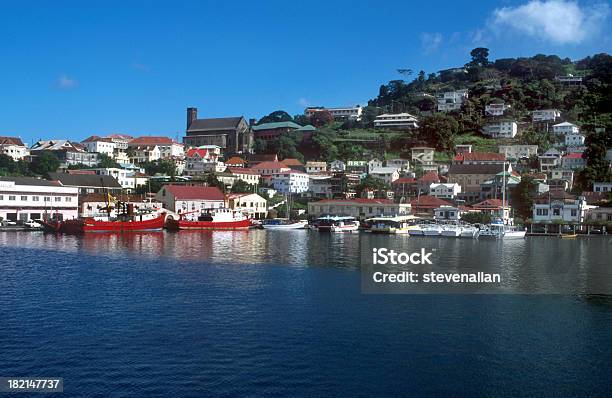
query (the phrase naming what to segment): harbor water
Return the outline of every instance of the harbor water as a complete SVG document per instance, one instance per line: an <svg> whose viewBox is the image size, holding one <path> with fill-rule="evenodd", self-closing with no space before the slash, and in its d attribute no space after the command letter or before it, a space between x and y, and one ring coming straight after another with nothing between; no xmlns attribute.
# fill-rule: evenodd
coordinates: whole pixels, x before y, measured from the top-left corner
<svg viewBox="0 0 612 398"><path fill-rule="evenodd" d="M0 232L0 376L62 377L65 396L188 397L213 396L435 396L609 396L612 368L612 296L584 294L584 277L574 290L561 295L524 294L538 271L569 263L610 265L611 237L568 239L533 237L511 242L353 234L323 234L311 231L198 231L146 233L125 235L95 234L80 237L22 232ZM451 268L463 263L501 262L509 270L522 294L447 294L391 295L362 293L360 265L363 252L381 246L414 249L424 246L437 250L439 262Z"/></svg>

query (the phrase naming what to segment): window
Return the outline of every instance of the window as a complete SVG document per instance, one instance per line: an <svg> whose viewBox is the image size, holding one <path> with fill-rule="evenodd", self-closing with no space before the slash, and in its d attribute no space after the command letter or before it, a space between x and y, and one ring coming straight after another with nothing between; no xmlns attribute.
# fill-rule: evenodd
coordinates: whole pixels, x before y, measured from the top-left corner
<svg viewBox="0 0 612 398"><path fill-rule="evenodd" d="M65 200L67 202L71 202L72 197L71 199L71 197L66 197Z"/></svg>
<svg viewBox="0 0 612 398"><path fill-rule="evenodd" d="M9 195L8 199L10 200L8 201L12 201L16 200L16 196L10 195Z"/></svg>
<svg viewBox="0 0 612 398"><path fill-rule="evenodd" d="M54 198L55 202L60 202L61 201L61 197L57 196L59 197L56 197Z"/></svg>
<svg viewBox="0 0 612 398"><path fill-rule="evenodd" d="M39 201L39 196L32 196L32 201Z"/></svg>
<svg viewBox="0 0 612 398"><path fill-rule="evenodd" d="M24 195L25 196L21 196L21 201L27 201L28 199L28 197Z"/></svg>
<svg viewBox="0 0 612 398"><path fill-rule="evenodd" d="M577 211L576 209L572 209L571 211L571 215L572 217L576 217L577 215Z"/></svg>
<svg viewBox="0 0 612 398"><path fill-rule="evenodd" d="M44 197L44 201L46 202L50 202L51 201L51 197Z"/></svg>
<svg viewBox="0 0 612 398"><path fill-rule="evenodd" d="M0 195L0 200L4 200L4 196L2 195Z"/></svg>

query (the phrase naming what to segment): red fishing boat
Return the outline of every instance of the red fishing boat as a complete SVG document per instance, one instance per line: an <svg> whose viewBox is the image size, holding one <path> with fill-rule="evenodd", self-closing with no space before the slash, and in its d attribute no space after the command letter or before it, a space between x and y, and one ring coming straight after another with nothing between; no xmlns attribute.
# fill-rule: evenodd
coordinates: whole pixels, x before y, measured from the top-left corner
<svg viewBox="0 0 612 398"><path fill-rule="evenodd" d="M180 220L168 219L166 223L166 228L170 230L229 230L248 229L251 225L251 220L239 211L223 208L219 208L203 214L196 218L188 219L187 217L189 213L182 214Z"/></svg>
<svg viewBox="0 0 612 398"><path fill-rule="evenodd" d="M122 233L150 231L159 231L163 229L166 217L166 213L164 212L151 219L143 219L142 216L127 217L120 219L110 221L102 220L97 220L92 218L69 220L64 221L61 226L61 232L69 234L77 234L93 232Z"/></svg>

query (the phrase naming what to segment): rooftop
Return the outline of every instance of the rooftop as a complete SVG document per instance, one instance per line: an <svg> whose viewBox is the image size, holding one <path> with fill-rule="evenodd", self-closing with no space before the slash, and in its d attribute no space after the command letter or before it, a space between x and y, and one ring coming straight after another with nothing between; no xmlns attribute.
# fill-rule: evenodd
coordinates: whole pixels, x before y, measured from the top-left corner
<svg viewBox="0 0 612 398"><path fill-rule="evenodd" d="M177 185L166 185L161 188L169 193L176 199L216 200L224 201L224 193L217 187L199 186Z"/></svg>
<svg viewBox="0 0 612 398"><path fill-rule="evenodd" d="M253 126L252 129L253 131L268 130L283 128L299 129L303 127L291 121L287 121L285 122L279 122L265 123L258 125Z"/></svg>
<svg viewBox="0 0 612 398"><path fill-rule="evenodd" d="M194 120L188 127L187 132L200 131L230 130L236 129L240 123L240 122L245 119L242 116L238 117L214 118L198 119Z"/></svg>

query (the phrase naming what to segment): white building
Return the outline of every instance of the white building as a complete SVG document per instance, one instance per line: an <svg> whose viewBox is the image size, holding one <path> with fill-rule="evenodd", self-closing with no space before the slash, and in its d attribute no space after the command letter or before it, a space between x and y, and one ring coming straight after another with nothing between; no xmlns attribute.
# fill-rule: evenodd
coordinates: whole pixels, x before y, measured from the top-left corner
<svg viewBox="0 0 612 398"><path fill-rule="evenodd" d="M56 218L63 219L72 219L78 217L78 188L64 187L58 182L25 177L0 177L0 216L1 220L22 221Z"/></svg>
<svg viewBox="0 0 612 398"><path fill-rule="evenodd" d="M315 174L322 173L327 171L327 163L323 161L307 161L305 165L305 169L308 174Z"/></svg>
<svg viewBox="0 0 612 398"><path fill-rule="evenodd" d="M462 90L459 90L441 93L437 94L437 100L438 102L437 107L438 111L445 112L460 110L462 105L468 97L468 92L467 88Z"/></svg>
<svg viewBox="0 0 612 398"><path fill-rule="evenodd" d="M428 147L412 147L411 150L412 163L420 165L429 165L433 164L435 149Z"/></svg>
<svg viewBox="0 0 612 398"><path fill-rule="evenodd" d="M564 123L560 123L553 126L553 130L554 134L564 135L569 134L578 134L579 132L579 127L574 124L567 122L562 122Z"/></svg>
<svg viewBox="0 0 612 398"><path fill-rule="evenodd" d="M561 165L561 158L562 154L558 150L554 149L550 149L543 154L538 156L540 167L540 172L547 172L557 168Z"/></svg>
<svg viewBox="0 0 612 398"><path fill-rule="evenodd" d="M518 124L514 121L499 121L486 124L483 128L482 131L483 134L488 135L494 138L514 138L518 131Z"/></svg>
<svg viewBox="0 0 612 398"><path fill-rule="evenodd" d="M342 172L346 171L347 167L347 166L344 161L339 160L335 160L331 162L330 161L329 170L332 172Z"/></svg>
<svg viewBox="0 0 612 398"><path fill-rule="evenodd" d="M10 137L0 136L0 154L6 155L10 157L15 161L21 160L25 158L29 153L27 146L23 143L21 139L17 137Z"/></svg>
<svg viewBox="0 0 612 398"><path fill-rule="evenodd" d="M429 187L429 195L436 197L440 199L454 199L461 191L461 186L456 183L432 183Z"/></svg>
<svg viewBox="0 0 612 398"><path fill-rule="evenodd" d="M410 172L410 163L408 159L405 159L397 158L395 159L391 159L386 161L386 166L388 167L395 168L400 171L400 173Z"/></svg>
<svg viewBox="0 0 612 398"><path fill-rule="evenodd" d="M228 206L230 209L239 210L243 213L247 214L251 219L262 219L266 217L267 213L267 203L266 199L255 193L238 193L228 195Z"/></svg>
<svg viewBox="0 0 612 398"><path fill-rule="evenodd" d="M498 148L498 153L505 154L507 160L518 160L524 158L528 158L532 156L537 156L538 150L538 145L500 145Z"/></svg>
<svg viewBox="0 0 612 398"><path fill-rule="evenodd" d="M123 169L124 168L97 168L88 170L94 171L97 175L105 175L114 177L118 182L122 188L129 190L134 190L140 186L144 186L148 184L148 177L136 171Z"/></svg>
<svg viewBox="0 0 612 398"><path fill-rule="evenodd" d="M485 115L488 116L503 116L504 112L512 107L509 105L506 105L504 102L501 102L497 103L491 103L485 106Z"/></svg>
<svg viewBox="0 0 612 398"><path fill-rule="evenodd" d="M465 212L457 207L451 206L442 206L434 209L434 219L442 221L458 221L461 217L461 215Z"/></svg>
<svg viewBox="0 0 612 398"><path fill-rule="evenodd" d="M566 134L565 137L564 142L566 146L577 147L575 146L580 146L584 145L585 141L585 136L579 133L569 133L571 134Z"/></svg>
<svg viewBox="0 0 612 398"><path fill-rule="evenodd" d="M369 176L382 180L386 183L390 185L395 180L399 179L399 173L397 168L391 167L373 167L369 172Z"/></svg>
<svg viewBox="0 0 612 398"><path fill-rule="evenodd" d="M561 117L561 112L556 109L545 109L539 110L532 111L532 120L534 123L543 122L554 122Z"/></svg>
<svg viewBox="0 0 612 398"><path fill-rule="evenodd" d="M158 146L154 145L144 146L129 147L131 151L130 162L136 163L151 162L161 159L161 152Z"/></svg>
<svg viewBox="0 0 612 398"><path fill-rule="evenodd" d="M309 185L308 192L309 196L320 198L327 198L331 197L333 193L332 188L332 176L330 175L318 174L320 175L309 175Z"/></svg>
<svg viewBox="0 0 612 398"><path fill-rule="evenodd" d="M227 167L225 172L229 173L236 177L237 180L243 181L251 185L258 185L260 182L261 175L256 171L250 168L240 167Z"/></svg>
<svg viewBox="0 0 612 398"><path fill-rule="evenodd" d="M167 137L151 136L136 137L128 142L128 148L155 147L159 150L159 156L161 159L176 158L180 158L184 157L184 146L181 144Z"/></svg>
<svg viewBox="0 0 612 398"><path fill-rule="evenodd" d="M584 220L584 212L586 209L586 201L584 197L576 197L564 191L559 190L557 191L550 191L541 195L534 199L532 219L534 223L547 223L554 222L579 223Z"/></svg>
<svg viewBox="0 0 612 398"><path fill-rule="evenodd" d="M386 199L353 198L355 199L326 199L308 203L308 214L315 217L325 214L332 214L340 216L351 216L356 218L363 219L384 215L390 216L401 215L406 215L410 213L411 207L410 203L394 203L392 200Z"/></svg>
<svg viewBox="0 0 612 398"><path fill-rule="evenodd" d="M377 168L379 168L383 167L383 162L380 160L376 158L374 158L367 162L367 165L368 173Z"/></svg>
<svg viewBox="0 0 612 398"><path fill-rule="evenodd" d="M81 142L88 152L95 152L104 154L112 158L115 156L115 152L116 146L115 142L108 138L104 138L97 136L92 136Z"/></svg>
<svg viewBox="0 0 612 398"><path fill-rule="evenodd" d="M308 174L294 170L288 170L284 171L280 171L273 174L271 179L272 185L277 192L281 194L287 194L302 193L308 191L309 185L309 178Z"/></svg>
<svg viewBox="0 0 612 398"><path fill-rule="evenodd" d="M193 148L189 149L185 155L185 163L186 163L184 171L186 175L197 176L210 171L211 165L217 163L218 157L216 153L203 149Z"/></svg>
<svg viewBox="0 0 612 398"><path fill-rule="evenodd" d="M400 113L398 114L383 114L376 117L374 121L374 127L378 128L382 128L398 130L410 130L418 128L418 121L416 117L408 113Z"/></svg>
<svg viewBox="0 0 612 398"><path fill-rule="evenodd" d="M337 107L333 108L317 107L310 107L305 109L304 114L309 117L320 111L329 111L335 120L340 120L344 119L353 120L361 120L363 109L360 105L352 107Z"/></svg>
<svg viewBox="0 0 612 398"><path fill-rule="evenodd" d="M594 182L593 185L593 191L596 192L612 192L612 182Z"/></svg>
<svg viewBox="0 0 612 398"><path fill-rule="evenodd" d="M177 185L164 185L156 195L156 200L163 203L163 207L176 213L189 213L198 214L205 213L209 210L225 207L225 198L223 192L216 187Z"/></svg>

